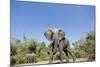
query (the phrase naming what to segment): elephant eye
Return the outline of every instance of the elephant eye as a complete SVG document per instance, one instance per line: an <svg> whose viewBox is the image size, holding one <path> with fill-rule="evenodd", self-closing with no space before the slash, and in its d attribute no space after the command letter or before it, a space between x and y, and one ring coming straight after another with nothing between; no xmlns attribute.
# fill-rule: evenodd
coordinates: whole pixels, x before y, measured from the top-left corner
<svg viewBox="0 0 100 67"><path fill-rule="evenodd" d="M60 35L65 36L65 32L61 29L60 28L58 35Z"/></svg>
<svg viewBox="0 0 100 67"><path fill-rule="evenodd" d="M61 28L59 31L60 32L62 32Z"/></svg>
<svg viewBox="0 0 100 67"><path fill-rule="evenodd" d="M48 31L52 32L52 30L50 28Z"/></svg>

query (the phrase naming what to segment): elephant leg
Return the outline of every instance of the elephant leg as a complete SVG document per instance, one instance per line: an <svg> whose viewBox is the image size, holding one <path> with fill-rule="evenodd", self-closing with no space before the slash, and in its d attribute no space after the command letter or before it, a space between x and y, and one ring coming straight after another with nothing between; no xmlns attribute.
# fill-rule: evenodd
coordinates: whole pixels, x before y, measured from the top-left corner
<svg viewBox="0 0 100 67"><path fill-rule="evenodd" d="M59 47L60 55L61 63L65 62L63 60L64 55L63 57L63 42L60 42Z"/></svg>
<svg viewBox="0 0 100 67"><path fill-rule="evenodd" d="M52 51L54 50L50 51L49 60L50 65L52 62L53 64L53 59L55 54L57 53Z"/></svg>
<svg viewBox="0 0 100 67"><path fill-rule="evenodd" d="M69 49L67 49L68 53L72 56L73 62L75 62L75 58L72 53L71 53Z"/></svg>
<svg viewBox="0 0 100 67"><path fill-rule="evenodd" d="M49 63L52 63L53 61L53 53L50 53L49 58Z"/></svg>
<svg viewBox="0 0 100 67"><path fill-rule="evenodd" d="M51 42L49 46L49 63L53 63L53 58L56 53L54 50L54 42Z"/></svg>
<svg viewBox="0 0 100 67"><path fill-rule="evenodd" d="M66 62L70 62L69 61L68 51L66 50L64 50L64 52L66 56Z"/></svg>
<svg viewBox="0 0 100 67"><path fill-rule="evenodd" d="M53 58L53 48L51 47L49 47L49 53L48 51L49 57L49 63L52 63L53 61L52 56Z"/></svg>

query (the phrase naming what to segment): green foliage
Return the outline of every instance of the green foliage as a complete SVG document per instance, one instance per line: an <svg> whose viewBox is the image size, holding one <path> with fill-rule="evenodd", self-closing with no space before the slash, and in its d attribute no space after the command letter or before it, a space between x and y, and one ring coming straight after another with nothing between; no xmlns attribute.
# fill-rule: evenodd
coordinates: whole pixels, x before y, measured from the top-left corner
<svg viewBox="0 0 100 67"><path fill-rule="evenodd" d="M48 59L48 49L43 41L40 46L39 44L38 56L39 60L38 58L38 61L43 61Z"/></svg>
<svg viewBox="0 0 100 67"><path fill-rule="evenodd" d="M11 44L11 56L18 54L17 53L17 46L13 44Z"/></svg>
<svg viewBox="0 0 100 67"><path fill-rule="evenodd" d="M28 47L29 51L29 53L36 53L37 45L37 44L33 39Z"/></svg>
<svg viewBox="0 0 100 67"><path fill-rule="evenodd" d="M15 56L11 56L11 62L10 60L11 64L12 65L16 64L16 60Z"/></svg>
<svg viewBox="0 0 100 67"><path fill-rule="evenodd" d="M25 63L26 59L25 61L25 55L21 54L16 54L18 55L15 55L16 60L16 64L18 64Z"/></svg>
<svg viewBox="0 0 100 67"><path fill-rule="evenodd" d="M44 42L39 42L34 39L28 39L25 37L23 38L26 40L23 41L16 39L13 41L11 41L11 64L14 65L12 64L16 64L29 63L27 62L32 63L40 61L47 60L48 58L48 49L45 44Z"/></svg>
<svg viewBox="0 0 100 67"><path fill-rule="evenodd" d="M74 49L75 48L71 49L71 52L74 53L75 57L78 58L86 58L87 57L87 53L83 50L80 48L76 48Z"/></svg>
<svg viewBox="0 0 100 67"><path fill-rule="evenodd" d="M86 51L89 55L89 61L94 60L95 60L95 33L93 32L91 32L87 34L86 41L86 47L85 45Z"/></svg>
<svg viewBox="0 0 100 67"><path fill-rule="evenodd" d="M74 52L76 57L79 58L83 58L84 57L88 58L89 61L95 60L95 33L93 31L86 34L88 35L83 39L79 40L72 44L74 45L73 52Z"/></svg>

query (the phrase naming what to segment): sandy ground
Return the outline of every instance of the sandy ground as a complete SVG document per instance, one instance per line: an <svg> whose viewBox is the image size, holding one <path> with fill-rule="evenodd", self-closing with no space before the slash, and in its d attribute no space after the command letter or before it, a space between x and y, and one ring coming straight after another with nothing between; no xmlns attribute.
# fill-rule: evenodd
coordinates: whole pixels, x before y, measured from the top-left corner
<svg viewBox="0 0 100 67"><path fill-rule="evenodd" d="M29 66L33 66L40 65L49 64L48 61L41 61L43 62L32 63L24 64L12 65L12 67L18 67ZM77 58L75 62L75 63L79 62L83 62L87 61L87 58ZM57 60L53 61L52 65L53 64L60 64L60 60ZM70 58L69 63L73 63L73 60L71 59ZM65 61L65 60L64 59L64 61Z"/></svg>

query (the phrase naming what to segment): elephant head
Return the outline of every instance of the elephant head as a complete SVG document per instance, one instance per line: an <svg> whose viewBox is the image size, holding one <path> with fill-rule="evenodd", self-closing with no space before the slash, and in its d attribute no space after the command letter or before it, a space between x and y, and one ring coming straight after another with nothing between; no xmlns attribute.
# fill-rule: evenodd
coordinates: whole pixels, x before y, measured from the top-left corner
<svg viewBox="0 0 100 67"><path fill-rule="evenodd" d="M50 28L46 30L44 34L46 38L50 41L53 41L54 43L54 47L55 53L57 49L57 45L58 45L60 40L65 37L65 33L62 29L54 28Z"/></svg>

